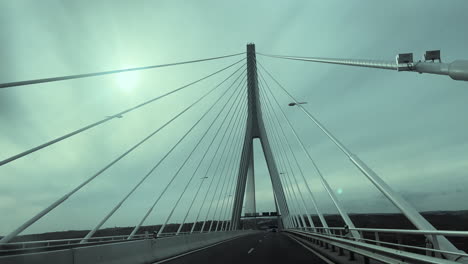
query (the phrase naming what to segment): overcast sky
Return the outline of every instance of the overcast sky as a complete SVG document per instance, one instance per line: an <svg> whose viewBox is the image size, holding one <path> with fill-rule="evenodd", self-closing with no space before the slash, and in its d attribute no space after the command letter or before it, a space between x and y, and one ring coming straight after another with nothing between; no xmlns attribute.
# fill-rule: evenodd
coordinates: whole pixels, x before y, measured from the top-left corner
<svg viewBox="0 0 468 264"><path fill-rule="evenodd" d="M393 60L397 53L413 52L418 60L425 50L441 49L442 60L468 59L467 2L462 0L438 1L374 1L109 1L45 1L1 0L0 8L0 82L6 82L167 63L243 52L247 43L254 42L258 52L289 55ZM347 146L420 211L466 209L468 172L468 83L453 80L449 77L283 60L258 56L259 61L299 100L309 102L305 107ZM240 59L235 57L223 60L123 74L3 89L0 93L0 159L4 159L209 74ZM23 158L0 167L0 234L6 234L79 184L172 117L233 72L234 68L197 85L167 97L148 106ZM28 229L24 233L92 228L178 140L214 102L223 90L219 90L170 125ZM325 176L348 212L397 212L396 208L382 196L333 144L296 108L286 107L290 100L270 82L275 94ZM222 102L201 123L104 226L135 226L195 145L226 101ZM211 132L145 223L154 224L164 221L209 143L214 131ZM257 211L274 211L271 185L259 145L255 143ZM310 185L325 213L336 213L310 164L295 141L291 141ZM180 221L203 176L198 174L170 221ZM297 174L307 205L313 211L302 181ZM212 175L207 175L201 194L205 194ZM199 208L191 212L189 220L193 221ZM201 204L201 195L196 199L195 208Z"/></svg>

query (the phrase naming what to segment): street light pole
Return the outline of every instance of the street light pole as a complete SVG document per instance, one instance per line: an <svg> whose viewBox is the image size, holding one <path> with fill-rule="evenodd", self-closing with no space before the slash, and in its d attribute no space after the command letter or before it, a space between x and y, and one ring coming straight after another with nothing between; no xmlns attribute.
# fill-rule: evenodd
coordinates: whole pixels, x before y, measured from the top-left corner
<svg viewBox="0 0 468 264"><path fill-rule="evenodd" d="M303 61L323 63L344 65L362 67L375 68L400 71L406 71L442 75L448 75L454 80L468 81L468 60L456 60L450 63L442 63L440 57L440 51L436 50L437 51L426 51L424 56L425 60L421 61L413 62L413 54L411 53L400 54L396 56L396 62L388 61L378 61L374 60L352 59L327 58L311 57L288 56L278 55L274 55L259 53L257 54L269 57ZM440 62L435 62L436 59Z"/></svg>

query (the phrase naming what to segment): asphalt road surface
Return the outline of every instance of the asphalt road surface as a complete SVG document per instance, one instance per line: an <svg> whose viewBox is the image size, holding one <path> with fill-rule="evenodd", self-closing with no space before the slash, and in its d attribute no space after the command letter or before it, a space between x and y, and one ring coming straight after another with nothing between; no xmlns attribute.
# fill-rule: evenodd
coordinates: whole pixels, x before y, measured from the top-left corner
<svg viewBox="0 0 468 264"><path fill-rule="evenodd" d="M301 245L284 234L280 233L267 232L259 234L250 235L236 239L187 255L163 263L177 264L198 263L219 263L223 264L236 263L253 263L257 264L262 263L293 263L302 264L300 263L327 264L323 260Z"/></svg>

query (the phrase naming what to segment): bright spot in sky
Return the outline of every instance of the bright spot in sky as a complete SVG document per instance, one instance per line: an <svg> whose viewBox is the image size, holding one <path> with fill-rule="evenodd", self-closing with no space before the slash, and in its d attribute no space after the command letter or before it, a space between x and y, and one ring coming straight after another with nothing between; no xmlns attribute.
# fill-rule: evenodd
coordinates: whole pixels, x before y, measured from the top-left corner
<svg viewBox="0 0 468 264"><path fill-rule="evenodd" d="M125 72L116 74L115 80L120 89L125 92L130 92L134 89L137 84L139 80L139 73L135 71L130 71L132 72Z"/></svg>
<svg viewBox="0 0 468 264"><path fill-rule="evenodd" d="M338 188L337 191L338 194L342 194L343 190L342 188Z"/></svg>

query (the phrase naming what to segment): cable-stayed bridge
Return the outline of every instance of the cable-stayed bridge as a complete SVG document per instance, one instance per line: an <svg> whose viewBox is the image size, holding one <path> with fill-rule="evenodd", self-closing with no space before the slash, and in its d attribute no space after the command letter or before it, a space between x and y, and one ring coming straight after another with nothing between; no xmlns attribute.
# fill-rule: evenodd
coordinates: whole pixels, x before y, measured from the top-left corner
<svg viewBox="0 0 468 264"><path fill-rule="evenodd" d="M468 239L468 232L438 230L364 162L337 138L304 106L305 102L295 98L281 82L256 56L392 70L445 75L455 80L468 81L468 61L458 60L451 63L442 62L439 51L427 51L423 61L413 61L413 54L399 54L394 62L288 56L257 53L254 44L247 44L247 52L205 59L85 74L31 80L0 84L0 88L10 89L14 87L134 71L154 69L237 57L236 62L171 91L153 98L59 137L0 161L0 167L10 163L117 118L121 118L134 111L139 111L167 96L174 96L216 75L227 75L224 79L206 92L194 98L193 102L162 125L140 140L74 188L58 196L54 202L0 239L0 263L134 263L253 262L315 262L340 263L355 262L402 263L444 263L467 262L468 255L454 244L452 237ZM196 105L205 103L208 97L215 101L195 120L165 155L150 168L135 185L124 191L120 200L107 211L85 236L79 238L21 242L14 240L24 231L63 203L180 117L193 110ZM314 160L315 153L307 148L283 109L278 97L286 97L290 102L287 107L292 107L303 113L308 123L319 128L349 160L411 223L416 229L373 229L357 227L327 181L327 176ZM107 222L139 189L163 162L178 148L183 148L188 154L159 193L155 194L154 200L128 234L102 237L97 234ZM255 228L246 230L242 217L256 215L253 139L258 139L262 147L272 185L276 210L270 217L278 222L271 232L266 233ZM170 189L184 174L188 174L168 213L153 235L143 228ZM307 180L317 176L345 225L340 227L330 226ZM185 149L184 144L198 126L205 121L209 123L193 147ZM180 223L172 224L174 213L181 205L181 201L189 195L189 204ZM316 171L306 171L293 148L293 143L300 146L302 154ZM183 169L191 159L198 160L198 165L188 173ZM202 149L202 143L208 144Z"/></svg>

